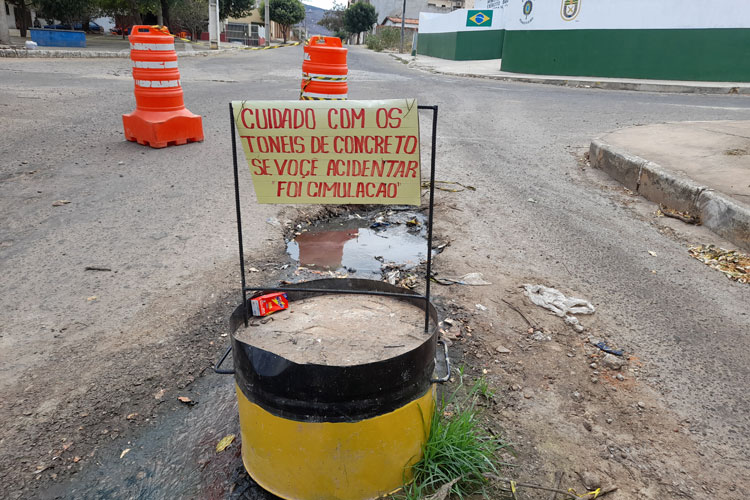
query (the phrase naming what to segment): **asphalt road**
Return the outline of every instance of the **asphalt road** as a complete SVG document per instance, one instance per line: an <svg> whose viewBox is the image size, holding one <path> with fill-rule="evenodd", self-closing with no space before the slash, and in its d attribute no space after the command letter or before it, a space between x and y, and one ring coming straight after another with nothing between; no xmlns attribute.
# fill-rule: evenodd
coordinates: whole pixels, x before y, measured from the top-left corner
<svg viewBox="0 0 750 500"><path fill-rule="evenodd" d="M117 59L77 60L0 59L0 419L14 422L13 431L29 432L71 404L72 395L82 399L108 368L110 354L137 345L147 349L180 332L169 319L190 316L238 286L227 102L234 99L297 99L302 47L182 59L180 65L187 108L204 117L205 143L154 150L123 141L121 115L134 109L129 61ZM736 466L750 448L750 348L750 287L734 283L688 256L685 239L712 238L704 231L676 238L653 224L600 177L580 170L577 156L595 136L622 127L668 121L750 119L750 100L740 96L672 95L565 88L447 77L414 71L385 55L354 48L349 55L350 99L417 97L420 104L439 105L438 178L477 186L476 193L457 202L459 211L445 209L435 229L453 237L451 265L455 274L473 271L555 285L591 299L619 345L636 354L647 366L648 381L670 411L691 422L698 439L706 440ZM244 191L246 252L260 259L281 243L281 231L265 221L278 215L278 207L255 205L249 188ZM5 458L34 455L6 435ZM113 272L84 271L86 266L107 267Z"/></svg>

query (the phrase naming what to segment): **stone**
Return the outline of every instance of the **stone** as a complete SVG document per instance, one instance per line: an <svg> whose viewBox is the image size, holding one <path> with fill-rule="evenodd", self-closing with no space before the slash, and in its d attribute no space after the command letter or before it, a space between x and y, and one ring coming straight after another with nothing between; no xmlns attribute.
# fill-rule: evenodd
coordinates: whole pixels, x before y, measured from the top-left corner
<svg viewBox="0 0 750 500"><path fill-rule="evenodd" d="M621 369L626 363L626 362L623 358L613 355L607 352L601 360L603 366L609 369L617 371Z"/></svg>
<svg viewBox="0 0 750 500"><path fill-rule="evenodd" d="M598 475L589 471L585 471L581 473L580 472L579 476L584 486L587 490L592 491L597 489L601 487L601 480Z"/></svg>
<svg viewBox="0 0 750 500"><path fill-rule="evenodd" d="M535 341L550 341L551 337L547 335L546 335L541 331L537 331L532 335L531 334L530 338Z"/></svg>
<svg viewBox="0 0 750 500"><path fill-rule="evenodd" d="M619 372L616 376L616 379L619 381L624 381L625 379L625 377L620 373Z"/></svg>

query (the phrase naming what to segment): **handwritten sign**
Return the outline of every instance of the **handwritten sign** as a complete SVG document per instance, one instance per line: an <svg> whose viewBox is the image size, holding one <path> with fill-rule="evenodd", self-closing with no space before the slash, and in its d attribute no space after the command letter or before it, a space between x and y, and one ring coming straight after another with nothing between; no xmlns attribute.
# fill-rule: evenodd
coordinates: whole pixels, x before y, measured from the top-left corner
<svg viewBox="0 0 750 500"><path fill-rule="evenodd" d="M232 106L239 139L249 165L258 202L269 204L395 204L420 205L420 187L421 183L419 129L417 104L415 99L368 101L233 101Z"/></svg>

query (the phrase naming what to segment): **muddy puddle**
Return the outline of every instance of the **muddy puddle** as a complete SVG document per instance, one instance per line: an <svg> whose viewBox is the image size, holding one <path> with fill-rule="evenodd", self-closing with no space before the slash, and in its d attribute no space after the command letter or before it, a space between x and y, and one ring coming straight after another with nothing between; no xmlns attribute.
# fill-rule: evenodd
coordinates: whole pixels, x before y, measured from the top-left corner
<svg viewBox="0 0 750 500"><path fill-rule="evenodd" d="M387 278L395 270L414 271L427 257L427 241L426 218L423 214L412 211L391 210L372 214L350 214L317 222L305 227L298 226L292 238L287 241L287 253L298 266L295 275L303 279L312 279L318 275L372 279Z"/></svg>
<svg viewBox="0 0 750 500"><path fill-rule="evenodd" d="M168 409L147 423L147 427L135 438L116 440L97 449L88 466L71 480L50 488L38 497L44 499L172 499L176 498L195 499L230 499L273 500L277 498L263 490L252 481L244 470L240 454L240 432L233 376L209 374L195 382L191 391L184 392L195 404L191 406L176 401L164 401ZM229 433L237 436L233 444L221 453L216 452L216 444Z"/></svg>

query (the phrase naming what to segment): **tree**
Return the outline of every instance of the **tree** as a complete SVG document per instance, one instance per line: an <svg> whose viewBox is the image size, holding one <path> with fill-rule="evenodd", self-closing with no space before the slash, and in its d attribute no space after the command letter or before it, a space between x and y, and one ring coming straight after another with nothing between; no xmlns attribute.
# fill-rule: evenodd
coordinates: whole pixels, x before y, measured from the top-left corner
<svg viewBox="0 0 750 500"><path fill-rule="evenodd" d="M0 44L10 44L10 40L9 29L7 24L7 20L5 0L0 0Z"/></svg>
<svg viewBox="0 0 750 500"><path fill-rule="evenodd" d="M183 30L189 31L192 35L192 39L195 40L199 37L200 33L206 30L208 25L208 0L182 0L175 5L171 12L172 20L173 24Z"/></svg>
<svg viewBox="0 0 750 500"><path fill-rule="evenodd" d="M270 0L269 4L270 12L270 20L279 24L282 29L284 42L286 44L289 28L293 25L298 23L304 19L306 13L303 4L298 0ZM270 36L270 32L267 32L267 36Z"/></svg>
<svg viewBox="0 0 750 500"><path fill-rule="evenodd" d="M344 23L346 30L350 33L359 35L362 32L370 30L377 21L377 14L374 6L365 2L359 1L349 6L344 13ZM359 36L357 36L357 43L359 43Z"/></svg>
<svg viewBox="0 0 750 500"><path fill-rule="evenodd" d="M26 37L27 30L30 26L30 9L33 5L33 0L5 0L10 9L14 6L18 7L22 15L16 17L17 26L20 31L20 37Z"/></svg>
<svg viewBox="0 0 750 500"><path fill-rule="evenodd" d="M219 17L223 20L229 17L234 18L240 18L249 14L253 9L255 5L255 0L219 0Z"/></svg>
<svg viewBox="0 0 750 500"><path fill-rule="evenodd" d="M66 25L72 25L78 22L82 23L82 28L85 32L88 27L88 21L96 8L91 0L36 0L37 11L37 15L42 18L48 20L57 20ZM82 22L86 21L85 26Z"/></svg>
<svg viewBox="0 0 750 500"><path fill-rule="evenodd" d="M148 12L155 7L155 3L147 0L97 0L102 11L113 18L117 16L129 15L133 25L138 25L142 24L141 13ZM128 26L122 26L124 29Z"/></svg>
<svg viewBox="0 0 750 500"><path fill-rule="evenodd" d="M317 23L335 34L334 35L342 39L348 38L349 34L346 29L344 19L345 9L343 5L334 2L332 9L325 12L323 19Z"/></svg>
<svg viewBox="0 0 750 500"><path fill-rule="evenodd" d="M176 0L160 0L161 14L162 23L164 26L171 27L171 10L172 4L174 4Z"/></svg>

